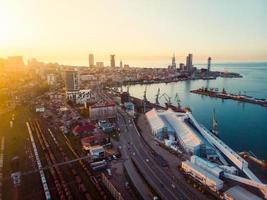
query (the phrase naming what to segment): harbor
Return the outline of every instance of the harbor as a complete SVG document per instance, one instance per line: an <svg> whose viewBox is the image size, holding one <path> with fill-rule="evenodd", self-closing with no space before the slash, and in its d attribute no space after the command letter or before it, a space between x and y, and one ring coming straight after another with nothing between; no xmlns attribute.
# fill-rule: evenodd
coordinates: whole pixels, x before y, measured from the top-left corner
<svg viewBox="0 0 267 200"><path fill-rule="evenodd" d="M238 94L227 93L225 89L224 89L220 92L219 93L218 89L208 88L200 88L198 89L189 91L192 93L203 95L211 97L225 99L229 99L241 102L255 104L267 107L267 99L264 99L254 98L250 96L244 95L240 93Z"/></svg>
<svg viewBox="0 0 267 200"><path fill-rule="evenodd" d="M146 96L147 88L145 88L143 99L130 96L128 92L117 92L115 88L111 93L118 95L122 102L130 100L134 104L135 108L141 112L145 113L145 117L149 126L146 130L150 130L152 135L158 139L155 141L163 141L164 145L178 152L183 152L183 156L187 155L186 161L181 161L180 167L183 172L193 177L194 179L199 176L203 176L205 181L202 183L215 193L220 194L220 192L224 187L224 191L230 185L235 182L239 182L237 187L241 185L247 188L259 189L266 198L266 185L256 176L254 174L249 167L249 163L245 160L221 140L217 137L217 133L212 130L210 131L202 125L198 123L190 112L180 107L180 100L176 98L177 106L173 106L169 96L161 94L158 88L158 92L155 96L155 104L148 101ZM161 96L165 101L165 107L159 105L158 103ZM173 107L177 107L180 111L172 111ZM215 117L215 113L213 113L213 121L217 124ZM212 181L212 184L208 185L208 181ZM258 160L258 164L260 162L264 163L264 161ZM215 168L218 172L214 173ZM205 167L205 171L201 169Z"/></svg>

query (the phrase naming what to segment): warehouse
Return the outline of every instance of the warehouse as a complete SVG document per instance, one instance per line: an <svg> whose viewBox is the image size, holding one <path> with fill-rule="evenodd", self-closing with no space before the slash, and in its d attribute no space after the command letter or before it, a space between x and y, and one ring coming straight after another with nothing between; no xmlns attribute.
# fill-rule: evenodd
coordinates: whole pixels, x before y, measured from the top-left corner
<svg viewBox="0 0 267 200"><path fill-rule="evenodd" d="M223 181L213 175L205 170L189 161L186 161L182 162L182 168L185 172L186 173L191 176L195 179L208 187L212 190L216 192L222 189L223 187Z"/></svg>
<svg viewBox="0 0 267 200"><path fill-rule="evenodd" d="M192 163L198 166L199 167L200 167L213 175L218 178L221 178L223 174L223 172L224 170L218 166L218 164L211 162L207 160L205 160L197 156L193 155L190 159L191 163Z"/></svg>
<svg viewBox="0 0 267 200"><path fill-rule="evenodd" d="M224 196L226 200L262 200L262 199L252 193L241 187L237 185L238 186L235 186L229 189L225 192L224 191Z"/></svg>
<svg viewBox="0 0 267 200"><path fill-rule="evenodd" d="M162 140L166 138L170 140L173 139L179 142L185 151L188 153L196 155L210 159L215 159L217 156L215 149L199 134L197 129L190 123L190 119L187 113L183 113L175 112L169 108L167 111L153 109L146 113L146 117L149 123L151 130L152 134L156 137Z"/></svg>

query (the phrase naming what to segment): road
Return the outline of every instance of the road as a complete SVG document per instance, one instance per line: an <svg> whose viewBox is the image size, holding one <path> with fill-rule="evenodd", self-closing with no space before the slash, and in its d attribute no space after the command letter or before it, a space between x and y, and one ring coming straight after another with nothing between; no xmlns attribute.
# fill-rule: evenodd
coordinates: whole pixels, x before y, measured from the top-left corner
<svg viewBox="0 0 267 200"><path fill-rule="evenodd" d="M177 180L169 171L168 167L162 167L155 159L155 155L151 151L150 147L146 144L136 128L132 119L124 111L119 108L118 123L120 127L121 131L121 136L120 140L122 145L122 151L130 157L134 162L148 183L161 198L161 199L172 200L182 200L197 199L201 200L208 199L202 194L195 190L183 180Z"/></svg>

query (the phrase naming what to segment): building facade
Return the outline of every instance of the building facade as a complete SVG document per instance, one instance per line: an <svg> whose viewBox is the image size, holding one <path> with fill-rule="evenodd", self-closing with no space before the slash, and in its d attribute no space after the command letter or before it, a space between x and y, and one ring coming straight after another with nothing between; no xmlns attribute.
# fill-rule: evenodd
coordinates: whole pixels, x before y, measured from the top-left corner
<svg viewBox="0 0 267 200"><path fill-rule="evenodd" d="M115 68L115 55L113 54L111 55L110 56L110 66L113 68Z"/></svg>
<svg viewBox="0 0 267 200"><path fill-rule="evenodd" d="M80 89L80 78L79 71L75 70L71 70L69 71L65 71L65 86L67 91L76 91Z"/></svg>
<svg viewBox="0 0 267 200"><path fill-rule="evenodd" d="M89 54L89 67L94 67L94 55L93 54Z"/></svg>

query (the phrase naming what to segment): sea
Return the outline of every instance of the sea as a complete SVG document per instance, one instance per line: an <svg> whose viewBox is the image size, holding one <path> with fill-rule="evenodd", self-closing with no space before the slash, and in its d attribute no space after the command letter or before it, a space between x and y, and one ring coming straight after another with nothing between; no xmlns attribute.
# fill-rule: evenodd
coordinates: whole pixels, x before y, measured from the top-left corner
<svg viewBox="0 0 267 200"><path fill-rule="evenodd" d="M218 99L191 93L190 91L201 87L216 88L220 91L224 88L228 93L239 93L254 97L267 99L267 63L228 63L212 64L212 71L236 72L241 74L244 78L218 78L215 80L192 80L169 83L162 83L146 85L130 85L129 88L130 95L140 98L143 98L145 87L147 87L147 97L149 101L154 102L159 87L161 94L165 93L172 98L174 106L175 104L174 99L177 92L181 101L181 105L184 107L189 107L197 120L209 129L211 128L212 116L213 109L215 109L216 117L219 129L219 136L225 143L236 151L240 152L245 151L250 151L254 153L257 158L267 160L267 107L230 100ZM199 68L203 68L207 66L199 64L195 66ZM165 99L161 97L160 102L164 106ZM126 86L122 88L126 91Z"/></svg>

